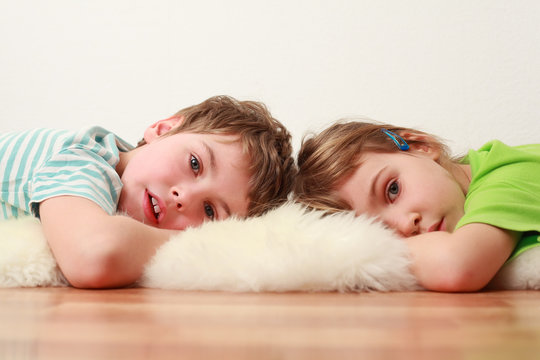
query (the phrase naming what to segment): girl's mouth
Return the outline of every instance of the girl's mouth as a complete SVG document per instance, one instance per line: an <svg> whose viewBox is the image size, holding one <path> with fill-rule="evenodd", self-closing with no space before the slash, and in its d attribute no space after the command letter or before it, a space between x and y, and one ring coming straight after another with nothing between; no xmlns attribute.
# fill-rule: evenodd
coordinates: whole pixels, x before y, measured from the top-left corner
<svg viewBox="0 0 540 360"><path fill-rule="evenodd" d="M446 229L446 225L444 219L445 218L441 219L439 223L432 225L428 230L428 232L437 231L445 231Z"/></svg>

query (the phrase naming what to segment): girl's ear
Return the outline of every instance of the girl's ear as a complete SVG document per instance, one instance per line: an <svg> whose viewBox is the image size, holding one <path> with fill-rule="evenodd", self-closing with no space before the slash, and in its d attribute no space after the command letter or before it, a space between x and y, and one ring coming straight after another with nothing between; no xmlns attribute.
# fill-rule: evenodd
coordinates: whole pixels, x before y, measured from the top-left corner
<svg viewBox="0 0 540 360"><path fill-rule="evenodd" d="M434 138L428 134L407 131L403 131L398 134L409 144L411 150L419 155L426 156L436 161L440 160L441 154L441 148L438 141Z"/></svg>
<svg viewBox="0 0 540 360"><path fill-rule="evenodd" d="M157 121L146 129L144 133L143 137L146 143L150 143L161 136L168 132L172 129L178 126L183 122L184 118L181 116L174 116L169 118Z"/></svg>

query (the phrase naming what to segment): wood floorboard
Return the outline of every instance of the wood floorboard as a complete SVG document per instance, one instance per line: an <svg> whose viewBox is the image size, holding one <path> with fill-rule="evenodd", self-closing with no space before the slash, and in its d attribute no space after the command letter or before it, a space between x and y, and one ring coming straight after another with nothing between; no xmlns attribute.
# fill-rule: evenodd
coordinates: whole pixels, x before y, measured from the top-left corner
<svg viewBox="0 0 540 360"><path fill-rule="evenodd" d="M445 294L425 292L340 294L336 293L239 293L172 291L152 289L82 290L70 288L21 288L15 289L0 289L0 359L289 359L540 359L540 291L508 291L465 294Z"/></svg>

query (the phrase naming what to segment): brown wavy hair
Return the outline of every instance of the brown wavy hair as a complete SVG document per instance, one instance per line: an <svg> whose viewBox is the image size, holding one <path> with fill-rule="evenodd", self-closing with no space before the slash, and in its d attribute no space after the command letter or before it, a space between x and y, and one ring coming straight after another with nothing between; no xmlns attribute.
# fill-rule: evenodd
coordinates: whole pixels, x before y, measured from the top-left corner
<svg viewBox="0 0 540 360"><path fill-rule="evenodd" d="M409 145L426 144L437 148L441 154L441 163L450 160L448 149L438 138L420 131L408 128L370 122L345 120L340 120L318 134L312 134L304 137L298 156L298 174L296 178L294 193L295 200L315 209L323 210L329 213L352 209L347 200L338 196L336 191L339 186L352 176L357 167L361 165L360 160L362 154L368 152L388 153L401 151L396 145L381 129L386 129L398 134L406 132L428 135L427 140L407 140Z"/></svg>
<svg viewBox="0 0 540 360"><path fill-rule="evenodd" d="M285 126L275 119L263 103L252 101L240 101L228 96L214 96L198 104L178 111L174 116L183 117L181 124L162 136L168 136L183 132L229 135L239 136L244 152L249 158L250 187L248 194L250 201L248 208L248 216L257 216L285 202L289 194L293 189L294 179L297 172L292 153L292 147L291 136ZM145 145L145 141L141 140L137 146Z"/></svg>

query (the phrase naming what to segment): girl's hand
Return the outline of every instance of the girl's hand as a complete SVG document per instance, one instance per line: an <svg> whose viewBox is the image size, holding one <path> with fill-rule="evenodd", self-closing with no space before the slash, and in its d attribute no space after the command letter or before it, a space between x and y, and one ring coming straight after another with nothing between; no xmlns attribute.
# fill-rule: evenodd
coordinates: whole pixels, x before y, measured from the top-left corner
<svg viewBox="0 0 540 360"><path fill-rule="evenodd" d="M412 271L422 286L430 290L450 292L462 292L477 291L486 286L509 257L517 242L519 234L505 230L487 224L476 223L463 226L453 233L441 232L432 232L410 237L406 239L410 247L413 260Z"/></svg>

